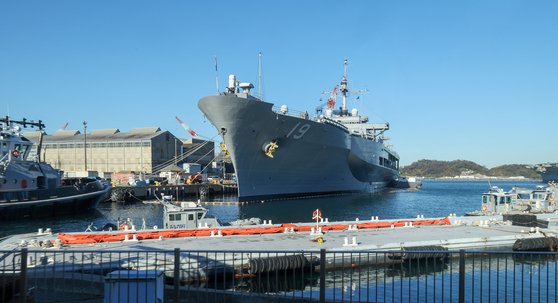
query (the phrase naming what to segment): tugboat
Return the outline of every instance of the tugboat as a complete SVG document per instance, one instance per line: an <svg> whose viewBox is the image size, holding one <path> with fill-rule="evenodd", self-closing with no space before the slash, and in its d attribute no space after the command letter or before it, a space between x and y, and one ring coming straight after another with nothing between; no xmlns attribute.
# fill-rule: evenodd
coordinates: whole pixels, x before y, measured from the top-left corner
<svg viewBox="0 0 558 303"><path fill-rule="evenodd" d="M28 121L24 118L20 121L11 120L7 115L5 118L0 118L0 219L5 220L14 219L59 216L69 214L75 214L96 208L100 202L108 198L111 188L109 184L94 179L84 178L69 180L62 180L62 172L45 163L40 160L43 125L42 121L36 122ZM28 159L33 143L23 136L21 131L28 126L39 128L40 136L36 156L32 159Z"/></svg>

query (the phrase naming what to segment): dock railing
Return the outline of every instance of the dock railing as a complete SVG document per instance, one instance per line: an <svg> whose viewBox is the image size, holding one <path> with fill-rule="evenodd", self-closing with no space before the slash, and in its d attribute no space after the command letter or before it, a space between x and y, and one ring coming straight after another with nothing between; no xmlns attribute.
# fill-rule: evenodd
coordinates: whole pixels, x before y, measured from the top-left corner
<svg viewBox="0 0 558 303"><path fill-rule="evenodd" d="M328 251L324 249L315 251L216 251L146 250L128 251L100 250L92 246L92 250L63 250L52 248L0 251L0 302L302 302L533 302L558 302L558 254L553 252L461 251L430 250L384 251Z"/></svg>

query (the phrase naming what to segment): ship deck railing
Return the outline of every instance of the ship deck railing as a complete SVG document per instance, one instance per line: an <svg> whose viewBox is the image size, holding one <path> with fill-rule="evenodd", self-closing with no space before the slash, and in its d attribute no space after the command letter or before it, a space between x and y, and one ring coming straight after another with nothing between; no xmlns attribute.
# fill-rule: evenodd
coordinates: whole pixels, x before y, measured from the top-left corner
<svg viewBox="0 0 558 303"><path fill-rule="evenodd" d="M154 302L162 297L164 302L179 302L186 299L198 302L260 302L264 301L285 302L315 301L320 302L498 302L522 302L535 301L556 302L558 298L558 252L546 252L414 250L398 251L319 250L309 251L228 251L137 250L133 251L30 249L24 248L10 251L0 251L0 302L27 302L38 298L42 302L59 302L60 297L68 301L107 302L107 298L145 298L145 302ZM154 270L162 278L153 279Z"/></svg>
<svg viewBox="0 0 558 303"><path fill-rule="evenodd" d="M346 133L350 133L349 129L343 124L321 115L319 116L314 114L311 118L308 113L289 109L288 111L283 111L280 106L273 106L272 110L277 114L282 115L294 117L298 118L311 120L315 122L328 124L338 128Z"/></svg>

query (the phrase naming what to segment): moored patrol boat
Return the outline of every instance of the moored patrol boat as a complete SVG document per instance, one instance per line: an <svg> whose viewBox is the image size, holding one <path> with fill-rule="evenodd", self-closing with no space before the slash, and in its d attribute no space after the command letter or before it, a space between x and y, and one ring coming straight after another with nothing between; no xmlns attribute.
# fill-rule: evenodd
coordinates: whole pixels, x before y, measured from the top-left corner
<svg viewBox="0 0 558 303"><path fill-rule="evenodd" d="M535 189L515 187L508 191L496 186L490 187L488 191L482 194L482 202L480 211L474 211L466 214L466 216L483 216L497 214L532 213L555 213L558 209L555 202L555 198L558 197L558 189L555 182L549 182L548 186L537 185Z"/></svg>
<svg viewBox="0 0 558 303"><path fill-rule="evenodd" d="M8 117L0 118L0 219L5 220L32 217L60 216L66 214L76 214L94 208L110 194L110 188L109 184L87 178L71 180L62 180L62 173L46 163L40 162L41 144L39 143L36 159L28 159L33 143L21 134L21 127L38 127L41 132L45 125L41 122L28 122L25 118L20 121L12 120Z"/></svg>
<svg viewBox="0 0 558 303"><path fill-rule="evenodd" d="M323 115L320 109L312 119L307 113L292 113L285 104L278 108L252 95L250 91L254 86L250 83L239 83L234 75L230 75L227 91L215 95L202 98L198 104L199 108L221 134L226 148L225 152L230 155L237 176L239 201L261 200L277 198L311 196L326 194L376 191L392 184L399 177L399 155L386 144L384 134L389 128L389 123L370 123L367 116L361 115L357 109L347 110L347 100L349 94L358 92L349 90L347 76L347 60L345 60L343 77L339 85L335 87L327 104L327 109ZM338 89L342 96L342 107L334 109Z"/></svg>

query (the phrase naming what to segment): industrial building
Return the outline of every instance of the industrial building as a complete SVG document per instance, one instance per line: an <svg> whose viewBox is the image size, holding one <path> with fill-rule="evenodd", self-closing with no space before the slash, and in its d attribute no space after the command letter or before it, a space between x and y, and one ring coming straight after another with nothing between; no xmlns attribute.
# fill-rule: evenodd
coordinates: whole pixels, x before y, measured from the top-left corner
<svg viewBox="0 0 558 303"><path fill-rule="evenodd" d="M159 128L135 128L128 132L122 132L117 129L94 130L89 133L82 133L76 130L60 130L50 135L44 135L42 140L41 159L54 167L64 171L69 174L73 172L95 171L102 175L106 175L115 172L130 171L138 173L158 173L167 166L172 164L180 166L184 163L198 163L205 167L214 159L214 142L197 139L182 140L178 138L168 131L163 131ZM37 146L39 141L39 132L30 132L23 134Z"/></svg>

